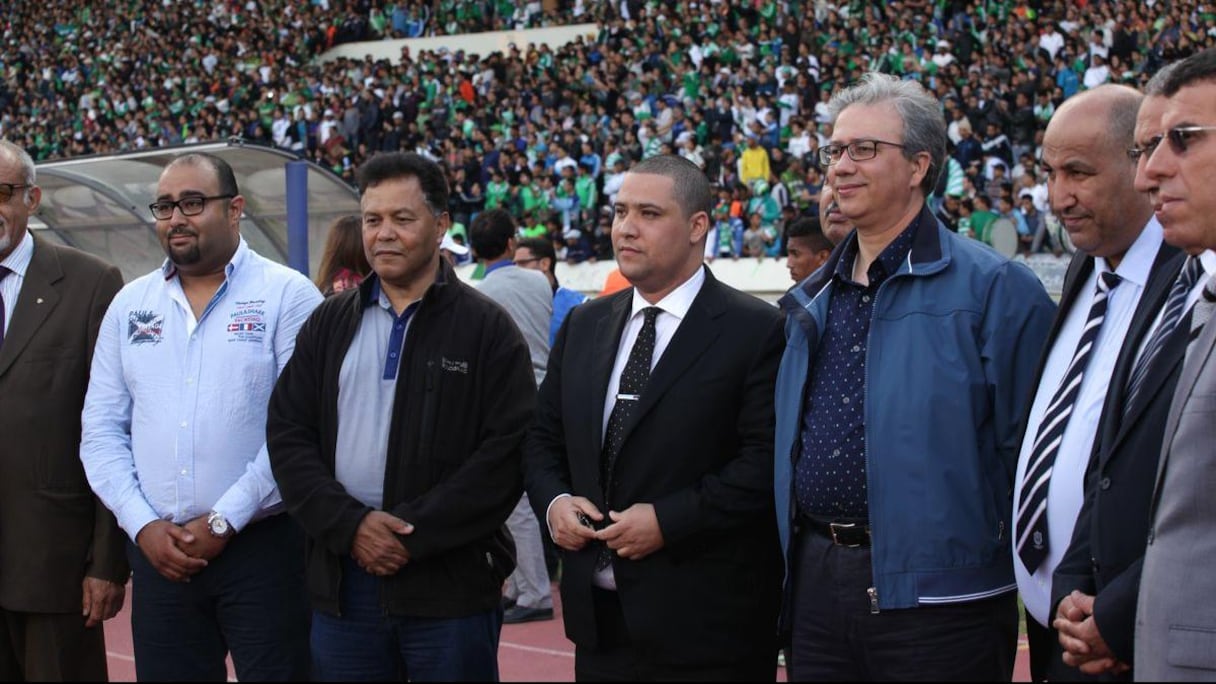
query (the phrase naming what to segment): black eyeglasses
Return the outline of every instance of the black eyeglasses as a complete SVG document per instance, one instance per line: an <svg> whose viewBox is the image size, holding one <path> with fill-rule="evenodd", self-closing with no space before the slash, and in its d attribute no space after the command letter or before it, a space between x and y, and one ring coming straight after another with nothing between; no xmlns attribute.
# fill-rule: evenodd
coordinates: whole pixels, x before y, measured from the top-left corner
<svg viewBox="0 0 1216 684"><path fill-rule="evenodd" d="M897 143L881 140L857 140L845 145L831 144L820 147L818 151L818 158L821 165L825 167L837 164L842 155L847 152L850 159L856 162L872 159L877 155L878 145L887 145L900 148L906 148L904 144Z"/></svg>
<svg viewBox="0 0 1216 684"><path fill-rule="evenodd" d="M7 203L13 196L16 190L31 187L29 184L0 183L0 203Z"/></svg>
<svg viewBox="0 0 1216 684"><path fill-rule="evenodd" d="M205 208L207 200L229 199L235 196L231 194L214 196L189 196L176 201L163 200L150 204L149 208L153 216L159 220L167 220L171 218L175 208L180 210L183 216L192 216L201 214Z"/></svg>
<svg viewBox="0 0 1216 684"><path fill-rule="evenodd" d="M1136 161L1142 156L1150 157L1160 143L1163 138L1167 140L1173 153L1180 155L1186 153L1191 145L1206 132L1216 130L1216 126L1180 126L1168 130L1164 136L1160 135L1154 136L1142 147L1132 147L1127 150L1128 157Z"/></svg>

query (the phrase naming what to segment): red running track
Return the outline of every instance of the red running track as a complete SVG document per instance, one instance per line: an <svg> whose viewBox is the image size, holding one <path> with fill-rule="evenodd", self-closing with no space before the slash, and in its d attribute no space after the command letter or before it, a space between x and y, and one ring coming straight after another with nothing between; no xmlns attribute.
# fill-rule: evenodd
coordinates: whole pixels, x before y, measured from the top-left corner
<svg viewBox="0 0 1216 684"><path fill-rule="evenodd" d="M566 639L562 625L559 596L555 584L553 593L555 604L555 618L551 620L504 626L501 633L499 655L500 675L503 682L525 681L544 682L574 681L573 645ZM110 680L114 682L135 682L135 670L130 628L130 616L129 609L131 588L128 584L126 605L116 617L105 623ZM1020 682L1029 681L1028 653L1024 639L1019 644L1019 651L1013 679ZM785 669L778 669L778 681L786 681ZM229 680L235 681L232 669L229 662Z"/></svg>

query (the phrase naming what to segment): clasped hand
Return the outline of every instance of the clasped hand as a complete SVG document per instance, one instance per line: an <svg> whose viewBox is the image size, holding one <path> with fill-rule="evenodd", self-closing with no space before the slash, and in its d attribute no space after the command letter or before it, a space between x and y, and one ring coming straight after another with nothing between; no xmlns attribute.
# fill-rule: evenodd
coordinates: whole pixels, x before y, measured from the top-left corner
<svg viewBox="0 0 1216 684"><path fill-rule="evenodd" d="M664 543L653 505L648 503L633 504L621 512L608 511L608 519L612 522L597 531L591 523L604 522L604 515L590 500L580 496L570 496L556 499L550 508L548 517L549 528L556 544L563 549L574 551L582 549L593 539L602 542L624 559L639 560L662 548Z"/></svg>
<svg viewBox="0 0 1216 684"><path fill-rule="evenodd" d="M360 567L372 575L387 576L395 574L410 560L410 554L397 535L409 535L415 530L413 525L384 511L372 511L360 522L352 547L351 555Z"/></svg>
<svg viewBox="0 0 1216 684"><path fill-rule="evenodd" d="M205 516L201 516L181 525L164 520L157 520L148 524L137 533L136 542L150 563L160 574L171 581L184 582L207 566L208 561L218 556L227 545L229 539L216 537L208 531Z"/></svg>

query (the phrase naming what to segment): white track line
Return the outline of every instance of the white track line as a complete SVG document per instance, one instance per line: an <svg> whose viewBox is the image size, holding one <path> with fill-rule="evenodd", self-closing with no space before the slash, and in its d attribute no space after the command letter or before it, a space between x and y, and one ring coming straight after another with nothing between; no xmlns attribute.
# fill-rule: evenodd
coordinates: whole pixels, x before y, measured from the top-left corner
<svg viewBox="0 0 1216 684"><path fill-rule="evenodd" d="M523 651L548 655L574 658L574 653L570 651L565 651L532 646L510 642L500 641L500 647L506 647Z"/></svg>

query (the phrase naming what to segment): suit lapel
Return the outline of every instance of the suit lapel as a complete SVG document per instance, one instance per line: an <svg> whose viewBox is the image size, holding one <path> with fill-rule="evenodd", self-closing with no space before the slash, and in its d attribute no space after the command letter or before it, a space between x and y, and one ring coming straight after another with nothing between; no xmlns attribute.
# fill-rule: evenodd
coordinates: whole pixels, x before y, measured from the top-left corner
<svg viewBox="0 0 1216 684"><path fill-rule="evenodd" d="M636 425L657 403L666 392L718 337L719 332L712 321L723 312L722 292L721 287L706 268L704 284L653 370L638 405L623 428L626 442Z"/></svg>
<svg viewBox="0 0 1216 684"><path fill-rule="evenodd" d="M62 267L52 245L35 238L35 246L31 261L26 273L0 353L0 376L4 375L59 302L61 298L56 285L63 277Z"/></svg>
<svg viewBox="0 0 1216 684"><path fill-rule="evenodd" d="M1156 509L1163 479L1175 434L1178 428L1185 405L1190 399L1196 383L1202 372L1216 370L1210 367L1213 362L1213 353L1216 348L1216 325L1205 325L1199 338L1195 342L1195 354L1184 363L1171 403L1164 433L1164 444L1159 461L1154 489L1152 510Z"/></svg>
<svg viewBox="0 0 1216 684"><path fill-rule="evenodd" d="M1104 462L1135 424L1147 404L1160 390L1160 383L1168 377L1185 352L1185 341L1181 341L1181 347L1172 343L1167 345L1159 356L1154 372L1146 377L1144 387L1134 404L1125 408L1127 382L1134 367L1137 353L1149 329L1163 305L1185 257L1175 248L1162 243L1150 272L1150 276L1132 318L1113 371L1104 412L1102 443L1111 445L1102 450L1101 457Z"/></svg>

